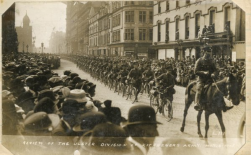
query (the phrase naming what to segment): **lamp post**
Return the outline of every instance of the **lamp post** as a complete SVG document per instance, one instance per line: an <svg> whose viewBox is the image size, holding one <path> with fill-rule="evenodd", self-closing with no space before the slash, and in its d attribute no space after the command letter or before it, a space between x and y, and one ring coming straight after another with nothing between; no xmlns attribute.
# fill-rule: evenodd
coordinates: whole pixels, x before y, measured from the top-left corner
<svg viewBox="0 0 251 155"><path fill-rule="evenodd" d="M135 44L135 58L138 59L138 54L137 47L138 49L138 44Z"/></svg>
<svg viewBox="0 0 251 155"><path fill-rule="evenodd" d="M24 41L23 43L23 54L24 52Z"/></svg>
<svg viewBox="0 0 251 155"><path fill-rule="evenodd" d="M29 45L26 45L27 50L27 54L28 52Z"/></svg>
<svg viewBox="0 0 251 155"><path fill-rule="evenodd" d="M45 43L41 43L41 46L42 52L43 54L44 44Z"/></svg>

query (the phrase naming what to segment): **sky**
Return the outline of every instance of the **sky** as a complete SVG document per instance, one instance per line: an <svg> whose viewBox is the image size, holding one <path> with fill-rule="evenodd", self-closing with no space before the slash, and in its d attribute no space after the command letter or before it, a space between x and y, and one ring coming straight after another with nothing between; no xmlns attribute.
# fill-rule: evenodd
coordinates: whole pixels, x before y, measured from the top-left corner
<svg viewBox="0 0 251 155"><path fill-rule="evenodd" d="M30 19L30 26L32 26L32 37L36 36L35 45L36 47L40 47L42 42L43 42L45 47L48 47L51 34L53 31L61 31L65 32L66 30L66 4L65 4L61 2L17 2L16 5L15 23L16 27L19 26L23 26L23 18L25 15L27 10L27 14Z"/></svg>

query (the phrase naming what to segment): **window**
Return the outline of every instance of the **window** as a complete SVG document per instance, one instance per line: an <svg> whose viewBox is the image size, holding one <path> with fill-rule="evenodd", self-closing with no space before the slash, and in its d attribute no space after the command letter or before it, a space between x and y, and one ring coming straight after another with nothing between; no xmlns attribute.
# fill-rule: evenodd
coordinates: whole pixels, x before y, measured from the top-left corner
<svg viewBox="0 0 251 155"><path fill-rule="evenodd" d="M125 40L134 40L134 29L125 29Z"/></svg>
<svg viewBox="0 0 251 155"><path fill-rule="evenodd" d="M120 31L119 30L114 32L113 33L113 42L121 41L120 40Z"/></svg>
<svg viewBox="0 0 251 155"><path fill-rule="evenodd" d="M149 13L149 22L152 23L153 23L153 12L151 10Z"/></svg>
<svg viewBox="0 0 251 155"><path fill-rule="evenodd" d="M176 18L175 22L176 24L176 28L175 35L176 33L175 38L177 41L179 38L179 18Z"/></svg>
<svg viewBox="0 0 251 155"><path fill-rule="evenodd" d="M230 21L230 7L225 7L225 23L229 21Z"/></svg>
<svg viewBox="0 0 251 155"><path fill-rule="evenodd" d="M149 29L149 40L153 40L153 29Z"/></svg>
<svg viewBox="0 0 251 155"><path fill-rule="evenodd" d="M126 11L125 14L126 15L125 18L126 21L124 22L134 22L134 11Z"/></svg>
<svg viewBox="0 0 251 155"><path fill-rule="evenodd" d="M169 21L166 21L166 34L165 39L167 43L169 40Z"/></svg>
<svg viewBox="0 0 251 155"><path fill-rule="evenodd" d="M167 2L166 0L166 11L168 11L170 9L169 6L170 5L168 0Z"/></svg>
<svg viewBox="0 0 251 155"><path fill-rule="evenodd" d="M185 39L188 39L189 37L189 16L186 16L185 19Z"/></svg>
<svg viewBox="0 0 251 155"><path fill-rule="evenodd" d="M180 1L176 0L176 8L179 8L179 2Z"/></svg>
<svg viewBox="0 0 251 155"><path fill-rule="evenodd" d="M139 40L146 40L146 29L139 29Z"/></svg>
<svg viewBox="0 0 251 155"><path fill-rule="evenodd" d="M119 14L113 17L113 24L112 22L113 26L114 27L121 25L120 24L120 14Z"/></svg>
<svg viewBox="0 0 251 155"><path fill-rule="evenodd" d="M162 2L158 2L158 13L161 13L161 4L160 3Z"/></svg>
<svg viewBox="0 0 251 155"><path fill-rule="evenodd" d="M158 41L162 40L161 39L161 23L158 23Z"/></svg>
<svg viewBox="0 0 251 155"><path fill-rule="evenodd" d="M196 38L201 37L199 36L198 35L199 31L202 32L200 29L200 14L196 14L195 17L195 34Z"/></svg>
<svg viewBox="0 0 251 155"><path fill-rule="evenodd" d="M209 24L211 25L215 23L215 10L211 10L210 13L210 20Z"/></svg>
<svg viewBox="0 0 251 155"><path fill-rule="evenodd" d="M146 22L146 11L139 11L139 22L144 23Z"/></svg>
<svg viewBox="0 0 251 155"><path fill-rule="evenodd" d="M145 5L146 3L146 1L139 1L139 5Z"/></svg>

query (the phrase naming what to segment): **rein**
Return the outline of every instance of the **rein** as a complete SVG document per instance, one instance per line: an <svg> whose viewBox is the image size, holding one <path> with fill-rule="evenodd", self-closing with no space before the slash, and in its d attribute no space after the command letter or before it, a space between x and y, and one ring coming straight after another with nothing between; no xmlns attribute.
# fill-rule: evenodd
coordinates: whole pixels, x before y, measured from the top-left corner
<svg viewBox="0 0 251 155"><path fill-rule="evenodd" d="M218 91L224 96L224 93L219 89L215 80L213 78L213 81Z"/></svg>

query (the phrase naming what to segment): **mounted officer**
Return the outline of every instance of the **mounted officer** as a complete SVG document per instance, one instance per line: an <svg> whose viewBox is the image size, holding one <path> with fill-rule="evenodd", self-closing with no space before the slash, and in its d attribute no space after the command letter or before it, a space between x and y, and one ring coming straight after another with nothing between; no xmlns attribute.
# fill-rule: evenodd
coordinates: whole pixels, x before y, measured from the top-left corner
<svg viewBox="0 0 251 155"><path fill-rule="evenodd" d="M195 104L196 104L194 108L198 111L203 110L203 105L201 105L201 96L203 89L206 84L210 84L213 83L215 76L217 72L217 69L214 63L213 59L210 58L211 50L212 49L208 46L205 46L203 49L204 53L203 57L199 58L196 62L194 71L195 75L196 75L199 77L197 83L197 88L195 98ZM229 107L226 106L226 104L223 110L225 113L228 109L229 110L234 107L233 106Z"/></svg>

